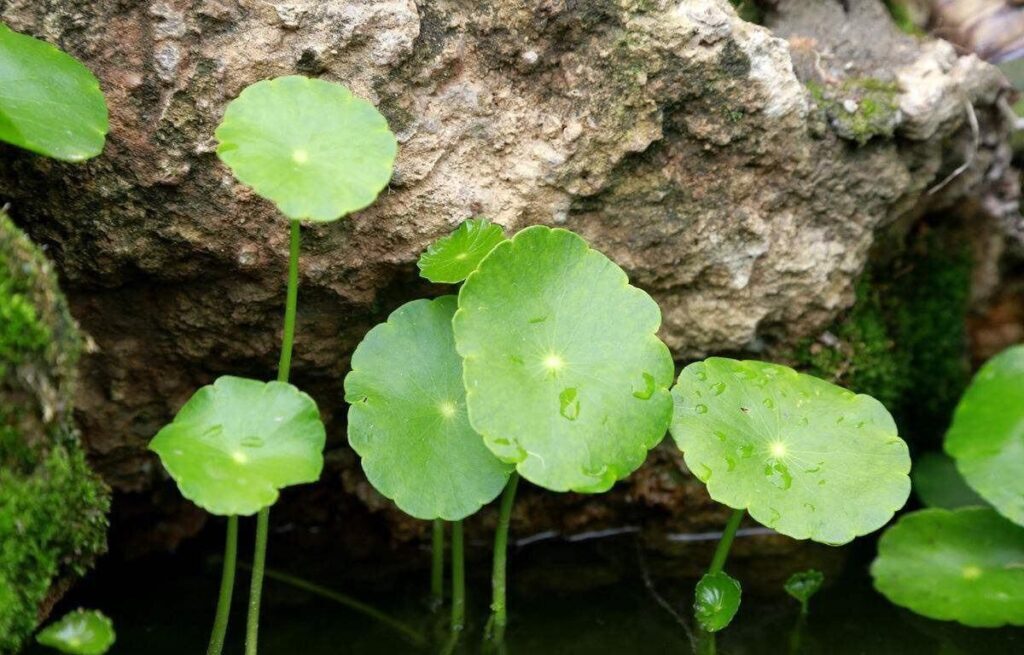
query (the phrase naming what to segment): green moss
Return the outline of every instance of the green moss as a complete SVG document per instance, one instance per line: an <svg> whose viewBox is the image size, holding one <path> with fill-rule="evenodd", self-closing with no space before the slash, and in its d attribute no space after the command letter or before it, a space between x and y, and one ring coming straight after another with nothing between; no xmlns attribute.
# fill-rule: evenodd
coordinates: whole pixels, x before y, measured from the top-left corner
<svg viewBox="0 0 1024 655"><path fill-rule="evenodd" d="M871 394L893 411L902 433L918 441L937 443L948 424L953 409L969 378L965 321L969 304L971 260L965 237L957 230L931 230L917 239L917 247L892 262L871 267L858 282L856 304L829 330L836 342L827 344L811 339L797 346L795 359L802 368L861 393Z"/></svg>
<svg viewBox="0 0 1024 655"><path fill-rule="evenodd" d="M840 137L855 141L861 145L876 137L892 138L899 121L898 86L894 83L866 77L862 78L849 78L840 83L824 86L815 82L808 82L806 86L815 102L826 114L833 129Z"/></svg>
<svg viewBox="0 0 1024 655"><path fill-rule="evenodd" d="M912 16L905 0L883 0L897 27L905 33L916 36L924 34L924 32L913 20Z"/></svg>
<svg viewBox="0 0 1024 655"><path fill-rule="evenodd" d="M735 9L740 18L748 22L759 24L763 24L764 18L764 10L757 4L755 0L730 0L730 2Z"/></svg>
<svg viewBox="0 0 1024 655"><path fill-rule="evenodd" d="M58 581L82 575L105 548L106 515L109 502L107 490L87 467L70 415L75 367L79 346L77 331L47 261L7 217L0 212L0 653L16 652L25 638L35 629L40 607Z"/></svg>

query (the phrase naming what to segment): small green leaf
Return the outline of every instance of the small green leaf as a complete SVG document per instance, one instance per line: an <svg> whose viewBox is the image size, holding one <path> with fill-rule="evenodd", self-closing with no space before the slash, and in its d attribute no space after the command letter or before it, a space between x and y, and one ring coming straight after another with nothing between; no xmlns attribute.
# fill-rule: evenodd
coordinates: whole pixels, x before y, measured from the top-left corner
<svg viewBox="0 0 1024 655"><path fill-rule="evenodd" d="M493 453L511 464L529 481L555 491L602 492L643 464L647 452L663 438L673 408L667 389L673 375L673 362L667 347L655 336L661 320L657 304L644 292L630 285L624 272L602 254L589 248L582 238L566 230L535 226L496 246L463 285L454 324L457 349L464 361L469 420Z"/></svg>
<svg viewBox="0 0 1024 655"><path fill-rule="evenodd" d="M805 613L810 599L821 589L824 580L824 575L819 571L812 569L795 573L788 578L784 585L784 591L800 603Z"/></svg>
<svg viewBox="0 0 1024 655"><path fill-rule="evenodd" d="M968 486L956 468L954 461L943 453L929 452L918 457L914 462L911 474L914 491L925 506L952 509L970 506L983 506L987 504L975 491Z"/></svg>
<svg viewBox="0 0 1024 655"><path fill-rule="evenodd" d="M42 155L66 161L79 162L102 153L109 126L107 108L97 80L89 69L72 57L47 43L13 31L0 22L0 140Z"/></svg>
<svg viewBox="0 0 1024 655"><path fill-rule="evenodd" d="M739 582L724 572L704 575L696 586L694 604L694 614L701 627L707 632L717 632L728 626L739 609L741 598L741 586Z"/></svg>
<svg viewBox="0 0 1024 655"><path fill-rule="evenodd" d="M348 415L349 444L362 457L362 465L371 484L385 496L394 500L401 510L420 519L461 520L501 494L512 468L498 460L484 445L483 440L470 426L466 412L461 360L456 353L451 322L458 300L452 295L433 300L415 300L400 307L386 321L369 332L352 356L352 370L345 379L345 400L351 404Z"/></svg>
<svg viewBox="0 0 1024 655"><path fill-rule="evenodd" d="M298 76L287 76L256 83L246 88L228 107L216 134L219 144L217 153L240 181L250 186L260 195L274 202L283 214L292 219L331 221L371 205L391 177L398 144L385 119L372 104L355 96L344 85Z"/></svg>
<svg viewBox="0 0 1024 655"><path fill-rule="evenodd" d="M463 281L498 244L506 239L502 227L494 224L485 218L466 220L451 234L433 244L421 255L418 264L422 277L436 283L457 283Z"/></svg>
<svg viewBox="0 0 1024 655"><path fill-rule="evenodd" d="M66 615L59 620L51 624L37 634L36 640L40 644L71 655L104 655L114 643L116 638L112 621L99 611L79 609Z"/></svg>
<svg viewBox="0 0 1024 655"><path fill-rule="evenodd" d="M150 443L184 496L215 515L250 515L276 502L281 488L298 484L314 482L319 478L323 463L322 453L325 442L325 430L315 403L310 397L290 384L275 381L268 383L224 375L195 393L170 424L163 428Z"/></svg>
<svg viewBox="0 0 1024 655"><path fill-rule="evenodd" d="M967 483L1002 515L1020 525L1024 525L1024 345L1018 345L1007 349L987 362L976 375L957 407L952 424L945 437L945 450L956 462L957 468Z"/></svg>
<svg viewBox="0 0 1024 655"><path fill-rule="evenodd" d="M712 498L735 509L747 509L753 518L787 536L842 545L885 524L908 499L910 460L907 446L898 436L892 417L879 402L783 366L762 362L712 358L686 366L673 390L676 406L671 430L690 470L705 483Z"/></svg>
<svg viewBox="0 0 1024 655"><path fill-rule="evenodd" d="M931 508L904 515L895 525L887 529L880 540L878 555L871 567L875 588L892 602L929 618L956 621L972 627L995 627L1005 625L1024 625L1024 528L1007 521L991 508L965 508L950 510Z"/></svg>

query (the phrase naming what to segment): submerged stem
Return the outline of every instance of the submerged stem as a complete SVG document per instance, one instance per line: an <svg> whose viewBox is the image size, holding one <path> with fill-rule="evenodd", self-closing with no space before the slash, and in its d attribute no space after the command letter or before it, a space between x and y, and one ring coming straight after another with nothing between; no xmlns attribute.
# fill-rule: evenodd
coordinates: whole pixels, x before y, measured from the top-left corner
<svg viewBox="0 0 1024 655"><path fill-rule="evenodd" d="M440 608L443 603L444 586L443 582L444 568L444 554L445 528L443 519L436 519L433 521L432 544L431 594L430 604L433 610Z"/></svg>
<svg viewBox="0 0 1024 655"><path fill-rule="evenodd" d="M503 643L507 620L506 592L507 586L507 550L510 520L519 478L518 473L514 472L510 477L502 496L495 536L493 557L491 618L488 623L486 637L492 644L497 645Z"/></svg>
<svg viewBox="0 0 1024 655"><path fill-rule="evenodd" d="M465 573L463 527L462 520L452 523L451 547L452 563L452 596L451 619L451 630L453 634L458 634L463 630L465 622Z"/></svg>
<svg viewBox="0 0 1024 655"><path fill-rule="evenodd" d="M734 537L745 513L745 509L739 509L733 511L716 548L711 564L708 570L708 574L713 574L722 572L730 550Z"/></svg>
<svg viewBox="0 0 1024 655"><path fill-rule="evenodd" d="M282 344L277 377L278 381L287 382L289 378L294 338L297 307L298 283L298 269L300 249L300 222L293 219L290 223L290 243L287 291ZM261 510L258 515L250 592L245 651L246 655L256 655L257 651L259 616L269 528L269 506Z"/></svg>
<svg viewBox="0 0 1024 655"><path fill-rule="evenodd" d="M236 568L238 521L237 515L228 517L223 565L221 583L214 625L206 655L220 655L223 649L231 606Z"/></svg>

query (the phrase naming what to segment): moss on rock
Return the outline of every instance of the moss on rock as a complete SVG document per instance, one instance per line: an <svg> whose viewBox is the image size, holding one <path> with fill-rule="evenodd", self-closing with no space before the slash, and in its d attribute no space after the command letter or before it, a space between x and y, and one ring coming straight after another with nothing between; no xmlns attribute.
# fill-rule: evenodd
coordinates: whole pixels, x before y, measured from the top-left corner
<svg viewBox="0 0 1024 655"><path fill-rule="evenodd" d="M825 113L833 130L842 138L855 141L862 146L875 137L891 138L900 122L899 87L894 83L868 77L860 78L849 78L839 83L825 86L812 82L806 84L816 103Z"/></svg>
<svg viewBox="0 0 1024 655"><path fill-rule="evenodd" d="M880 400L895 414L902 433L919 442L937 442L942 436L954 407L969 378L966 325L969 302L972 263L967 239L956 229L932 229L917 238L917 245L895 260L868 268L858 283L856 304L826 333L828 337L804 341L796 348L795 360L809 372Z"/></svg>
<svg viewBox="0 0 1024 655"><path fill-rule="evenodd" d="M106 546L106 518L110 498L105 487L88 468L71 420L71 397L79 345L78 333L47 261L5 215L0 212L0 653L16 652L47 609L60 583L85 573Z"/></svg>

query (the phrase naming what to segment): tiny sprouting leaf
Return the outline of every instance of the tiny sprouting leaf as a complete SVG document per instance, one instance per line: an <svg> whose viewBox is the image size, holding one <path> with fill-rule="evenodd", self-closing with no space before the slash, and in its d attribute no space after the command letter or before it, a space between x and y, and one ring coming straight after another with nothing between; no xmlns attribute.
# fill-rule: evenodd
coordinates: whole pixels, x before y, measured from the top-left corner
<svg viewBox="0 0 1024 655"><path fill-rule="evenodd" d="M116 637L112 621L99 611L79 609L67 614L38 633L36 639L38 643L70 655L104 655L114 643Z"/></svg>
<svg viewBox="0 0 1024 655"><path fill-rule="evenodd" d="M812 569L795 573L788 578L784 585L784 589L788 595L800 602L804 612L806 611L809 601L821 588L824 581L824 575L819 571Z"/></svg>
<svg viewBox="0 0 1024 655"><path fill-rule="evenodd" d="M882 527L906 501L910 491L908 446L899 438L892 417L878 401L779 365L756 361L711 358L686 366L673 390L676 406L671 430L689 469L706 484L710 497L735 509L747 509L753 518L787 536L839 545Z"/></svg>
<svg viewBox="0 0 1024 655"><path fill-rule="evenodd" d="M417 263L423 277L435 283L457 283L463 281L495 247L506 238L502 227L492 223L486 218L466 220L452 233L429 246Z"/></svg>
<svg viewBox="0 0 1024 655"><path fill-rule="evenodd" d="M979 370L957 406L951 426L945 437L945 450L956 462L957 468L968 485L1005 517L1024 526L1024 344L1009 348L991 359Z"/></svg>
<svg viewBox="0 0 1024 655"><path fill-rule="evenodd" d="M420 519L459 520L470 515L500 494L513 468L497 459L485 446L481 437L471 428L466 412L461 360L455 350L451 321L457 305L456 296L446 296L433 300L416 300L399 307L387 320L370 331L352 355L352 370L345 379L345 397L351 405L348 415L349 443L362 459L362 465L372 485L405 512Z"/></svg>
<svg viewBox="0 0 1024 655"><path fill-rule="evenodd" d="M712 632L720 631L729 625L739 608L741 600L741 586L739 582L724 572L705 574L697 584L694 599L694 614L699 624L705 631Z"/></svg>
<svg viewBox="0 0 1024 655"><path fill-rule="evenodd" d="M283 214L292 219L331 221L369 206L391 178L397 146L386 120L372 104L355 96L343 85L301 76L285 76L252 84L229 104L216 134L219 144L217 153L238 179L264 197L274 202Z"/></svg>
<svg viewBox="0 0 1024 655"><path fill-rule="evenodd" d="M224 376L197 391L178 413L173 421L161 430L150 444L185 497L215 515L250 515L275 503L282 487L317 481L322 469L325 432L316 404L309 396L287 383L275 381L269 383L231 376Z"/></svg>
<svg viewBox="0 0 1024 655"><path fill-rule="evenodd" d="M47 43L13 31L0 22L0 140L42 155L76 163L102 153L108 128L108 113L103 94L93 73L76 59Z"/></svg>
<svg viewBox="0 0 1024 655"><path fill-rule="evenodd" d="M931 508L903 515L896 524L885 531L879 542L878 555L871 567L875 588L892 602L929 618L956 621L972 627L996 627L1008 624L1024 626L1024 528L1009 521L989 507L970 507L953 510Z"/></svg>
<svg viewBox="0 0 1024 655"><path fill-rule="evenodd" d="M529 481L555 491L601 492L639 467L650 449L663 438L673 408L667 388L673 376L673 362L667 347L656 336L661 317L657 304L644 292L631 286L620 268L572 232L535 225L496 246L464 284L459 295L459 309L453 321L458 352L463 357L470 422L494 454L512 464Z"/></svg>
<svg viewBox="0 0 1024 655"><path fill-rule="evenodd" d="M967 485L951 458L941 453L929 452L920 456L914 461L911 474L914 492L926 507L938 507L948 509L971 506L983 506L988 505L976 492Z"/></svg>

